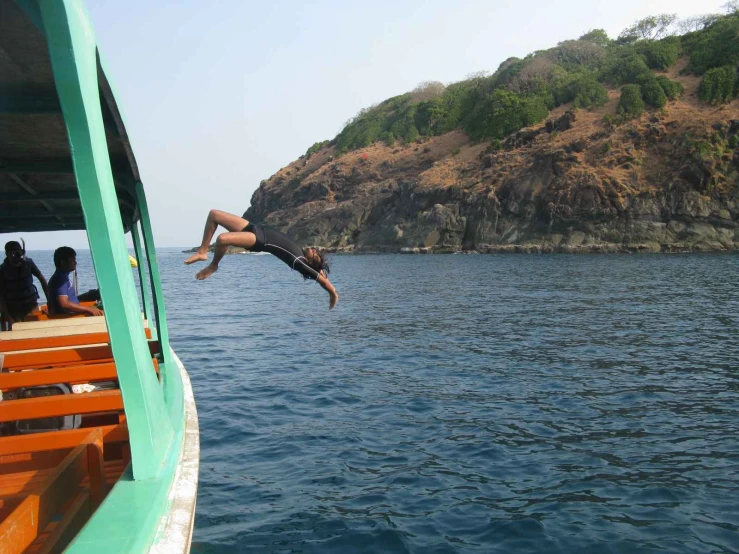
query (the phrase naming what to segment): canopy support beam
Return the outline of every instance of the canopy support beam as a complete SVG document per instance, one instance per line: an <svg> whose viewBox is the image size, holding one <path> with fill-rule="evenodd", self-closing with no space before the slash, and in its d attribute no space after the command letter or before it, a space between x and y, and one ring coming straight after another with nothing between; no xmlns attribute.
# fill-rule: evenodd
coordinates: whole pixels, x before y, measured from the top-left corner
<svg viewBox="0 0 739 554"><path fill-rule="evenodd" d="M17 175L13 173L9 173L8 176L12 180L19 186L33 197L35 198L39 195L33 188L24 181ZM62 219L59 215L55 214L53 209L48 202L40 198L37 199L45 209L49 212L54 215L59 222L63 223Z"/></svg>
<svg viewBox="0 0 739 554"><path fill-rule="evenodd" d="M145 317L151 326L154 313L148 293L147 281L145 278L143 259L148 259L146 252L143 248L139 232L139 226L136 222L132 224L131 232L137 264L140 286Z"/></svg>
<svg viewBox="0 0 739 554"><path fill-rule="evenodd" d="M156 314L157 334L159 340L164 364L174 365L170 348L167 323L161 279L153 237L153 232L149 215L147 202L142 183L137 181L136 188L137 201L140 213L140 219L149 272L154 308Z"/></svg>
<svg viewBox="0 0 739 554"><path fill-rule="evenodd" d="M101 110L97 70L97 47L83 7L77 0L38 0L38 6L48 44L52 68L68 134L76 179L86 225L91 252L105 309L105 315L118 374L129 430L133 476L137 480L156 479L162 470L174 432L165 404L163 392L156 378L143 327L123 231L123 224L117 201Z"/></svg>

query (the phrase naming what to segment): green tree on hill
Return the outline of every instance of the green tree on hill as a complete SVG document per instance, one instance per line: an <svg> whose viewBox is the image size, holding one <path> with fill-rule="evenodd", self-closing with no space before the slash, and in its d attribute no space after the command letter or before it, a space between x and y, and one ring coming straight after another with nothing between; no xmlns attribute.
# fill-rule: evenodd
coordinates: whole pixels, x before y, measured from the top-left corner
<svg viewBox="0 0 739 554"><path fill-rule="evenodd" d="M330 144L330 140L324 140L326 141L317 142L312 145L306 152L306 156L309 158L312 154L316 153L322 149Z"/></svg>
<svg viewBox="0 0 739 554"><path fill-rule="evenodd" d="M581 36L578 40L581 41L586 41L594 43L604 47L609 45L612 41L608 36L605 30L601 29L593 29Z"/></svg>
<svg viewBox="0 0 739 554"><path fill-rule="evenodd" d="M628 84L633 84L646 75L652 75L643 57L639 55L632 46L628 46L612 49L609 53L599 73L599 80L613 85Z"/></svg>
<svg viewBox="0 0 739 554"><path fill-rule="evenodd" d="M591 108L604 105L608 100L608 93L604 86L598 82L595 75L591 73L584 72L582 73L573 73L569 74L556 85L553 91L555 104L559 105L572 102L574 108Z"/></svg>
<svg viewBox="0 0 739 554"><path fill-rule="evenodd" d="M675 100L683 95L684 87L679 82L671 80L665 76L660 75L655 78L663 90L666 96L670 100Z"/></svg>
<svg viewBox="0 0 739 554"><path fill-rule="evenodd" d="M542 97L534 97L524 98L510 91L499 89L495 89L487 95L468 118L464 127L466 132L474 139L479 140L492 138L500 139L522 128L542 121L548 114L548 108L545 101Z"/></svg>
<svg viewBox="0 0 739 554"><path fill-rule="evenodd" d="M664 71L676 63L680 49L680 39L676 37L669 37L665 39L656 41L650 40L646 40L636 43L636 52L642 56L647 66L652 69Z"/></svg>
<svg viewBox="0 0 739 554"><path fill-rule="evenodd" d="M619 40L624 43L634 42L638 40L657 40L669 35L672 26L677 20L677 14L660 14L643 18L624 30L619 36Z"/></svg>
<svg viewBox="0 0 739 554"><path fill-rule="evenodd" d="M619 114L620 114L627 118L637 117L643 113L645 106L645 104L642 98L641 88L639 85L629 84L621 88L621 96L617 110Z"/></svg>
<svg viewBox="0 0 739 554"><path fill-rule="evenodd" d="M698 95L701 100L712 104L716 104L726 102L733 98L736 94L737 80L737 70L735 66L725 66L708 70L705 74L700 84Z"/></svg>
<svg viewBox="0 0 739 554"><path fill-rule="evenodd" d="M665 106L667 102L667 96L654 75L650 74L650 75L640 80L639 86L641 92L641 96L645 104L655 108L661 108Z"/></svg>

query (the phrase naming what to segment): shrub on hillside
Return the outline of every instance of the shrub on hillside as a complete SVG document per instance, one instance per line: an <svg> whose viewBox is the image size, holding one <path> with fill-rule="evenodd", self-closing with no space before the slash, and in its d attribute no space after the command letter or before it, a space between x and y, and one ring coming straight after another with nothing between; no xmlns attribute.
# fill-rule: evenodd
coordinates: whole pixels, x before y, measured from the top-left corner
<svg viewBox="0 0 739 554"><path fill-rule="evenodd" d="M415 110L415 105L411 104L410 94L405 94L388 99L377 105L362 110L346 124L344 128L337 136L334 141L339 154L352 150L368 146L379 139L383 133L390 130L394 131L396 137L402 135L390 128L399 120L406 121L408 112ZM412 116L409 122L412 123Z"/></svg>
<svg viewBox="0 0 739 554"><path fill-rule="evenodd" d="M637 83L640 78L646 75L651 75L651 72L645 62L643 57L636 53L633 47L622 47L611 49L604 63L599 75L599 80L616 85Z"/></svg>
<svg viewBox="0 0 739 554"><path fill-rule="evenodd" d="M548 114L547 98L542 96L522 97L510 91L500 89L496 89L487 94L468 117L464 124L464 128L470 137L476 140L491 138L500 139L522 128L542 121Z"/></svg>
<svg viewBox="0 0 739 554"><path fill-rule="evenodd" d="M608 100L608 95L607 91L603 85L597 82L594 76L589 74L570 74L556 86L553 92L555 105L559 105L573 101L573 106L577 108L591 108L604 105Z"/></svg>
<svg viewBox="0 0 739 554"><path fill-rule="evenodd" d="M414 118L414 124L422 136L436 136L449 132L458 127L464 115L470 108L471 98L475 85L468 81L449 85L441 97L419 103Z"/></svg>
<svg viewBox="0 0 739 554"><path fill-rule="evenodd" d="M518 73L522 70L525 65L526 61L516 57L511 57L502 62L492 77L496 86L507 86Z"/></svg>
<svg viewBox="0 0 739 554"><path fill-rule="evenodd" d="M666 94L655 77L651 74L640 79L639 84L641 91L641 97L647 105L657 108L665 107L667 100Z"/></svg>
<svg viewBox="0 0 739 554"><path fill-rule="evenodd" d="M306 152L306 156L309 157L323 148L329 145L330 141L328 140L324 140L326 141L317 142L312 145Z"/></svg>
<svg viewBox="0 0 739 554"><path fill-rule="evenodd" d="M680 45L680 40L676 37L669 37L663 40L655 41L649 40L641 41L636 44L636 50L644 59L647 66L652 69L664 71L676 63L679 55Z"/></svg>
<svg viewBox="0 0 739 554"><path fill-rule="evenodd" d="M383 130L383 115L381 111L373 108L361 111L352 121L350 121L336 138L337 148L340 154L349 150L368 146L377 139Z"/></svg>
<svg viewBox="0 0 739 554"><path fill-rule="evenodd" d="M442 96L446 87L443 83L436 81L424 81L417 86L410 94L412 102L420 102L430 100Z"/></svg>
<svg viewBox="0 0 739 554"><path fill-rule="evenodd" d="M444 116L439 125L439 134L447 132L457 128L469 112L474 108L475 96L475 92L481 85L477 79L472 79L449 85L445 91L442 100L444 107Z"/></svg>
<svg viewBox="0 0 739 554"><path fill-rule="evenodd" d="M734 97L736 92L737 76L737 71L735 66L725 66L708 70L705 74L700 84L698 94L699 98L705 102L715 104L725 102Z"/></svg>
<svg viewBox="0 0 739 554"><path fill-rule="evenodd" d="M684 93L684 88L682 84L676 81L671 80L665 76L660 75L655 78L663 90L666 96L670 100L675 100L679 98Z"/></svg>
<svg viewBox="0 0 739 554"><path fill-rule="evenodd" d="M585 68L592 69L596 69L601 66L607 55L606 49L604 46L594 42L585 40L568 40L559 43L557 47L551 49L546 51L546 56L555 61L564 68L568 70L575 70Z"/></svg>
<svg viewBox="0 0 739 554"><path fill-rule="evenodd" d="M414 142L418 139L420 135L418 130L415 125L411 125L403 136L403 141L405 145L410 144Z"/></svg>
<svg viewBox="0 0 739 554"><path fill-rule="evenodd" d="M605 30L601 29L593 29L581 36L578 40L581 41L586 41L594 43L604 47L609 45L612 41L608 36Z"/></svg>
<svg viewBox="0 0 739 554"><path fill-rule="evenodd" d="M438 97L431 100L420 102L417 106L414 122L421 135L432 135L441 134L440 129L443 125L446 114L446 107L442 97Z"/></svg>
<svg viewBox="0 0 739 554"><path fill-rule="evenodd" d="M507 88L520 95L527 95L534 94L548 89L550 82L566 74L563 68L556 64L553 60L543 55L539 55L532 58L525 60L525 65L508 84Z"/></svg>
<svg viewBox="0 0 739 554"><path fill-rule="evenodd" d="M645 108L645 104L642 98L641 88L639 85L629 84L621 88L621 96L617 110L617 112L625 117L636 117L642 114Z"/></svg>

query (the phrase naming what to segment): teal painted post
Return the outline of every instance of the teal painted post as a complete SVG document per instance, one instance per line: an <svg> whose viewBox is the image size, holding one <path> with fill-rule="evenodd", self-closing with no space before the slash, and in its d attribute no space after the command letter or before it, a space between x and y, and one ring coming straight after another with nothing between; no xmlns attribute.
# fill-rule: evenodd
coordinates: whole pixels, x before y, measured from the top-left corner
<svg viewBox="0 0 739 554"><path fill-rule="evenodd" d="M148 210L148 206L142 183L136 182L136 195L139 211L144 243L146 250L154 307L156 314L157 331L164 363L173 366L175 365L171 355L163 293L161 285L161 280L154 243L152 227Z"/></svg>
<svg viewBox="0 0 739 554"><path fill-rule="evenodd" d="M151 327L153 312L150 298L147 293L147 284L144 272L144 265L143 260L147 257L145 252L142 248L141 240L139 234L138 223L133 223L131 231L138 268L139 280L144 312L145 317Z"/></svg>
<svg viewBox="0 0 739 554"><path fill-rule="evenodd" d="M47 39L53 73L67 129L79 194L85 219L90 247L102 298L128 424L134 479L155 479L160 471L174 433L168 417L161 389L155 375L144 332L124 237L122 221L116 197L101 110L97 76L97 47L81 0L38 0Z"/></svg>

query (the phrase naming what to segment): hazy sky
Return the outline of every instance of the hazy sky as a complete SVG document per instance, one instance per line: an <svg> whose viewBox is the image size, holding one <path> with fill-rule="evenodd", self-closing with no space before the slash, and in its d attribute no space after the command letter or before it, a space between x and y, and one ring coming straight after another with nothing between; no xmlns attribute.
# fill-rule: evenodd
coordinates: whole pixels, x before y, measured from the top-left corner
<svg viewBox="0 0 739 554"><path fill-rule="evenodd" d="M454 83L477 71L494 71L502 60L554 46L561 40L574 39L593 28L604 28L613 39L632 22L652 14L676 13L680 16L719 11L726 0L700 2L680 0L563 1L422 1L325 2L257 2L186 0L90 0L86 2L105 63L122 109L148 197L157 246L192 246L200 242L203 222L211 206L241 215L250 204L251 195L259 183L302 154L316 141L333 138L359 109L408 91L426 79ZM25 234L29 249L54 248L62 243L87 248L86 235L82 233ZM0 235L2 243L17 236Z"/></svg>

